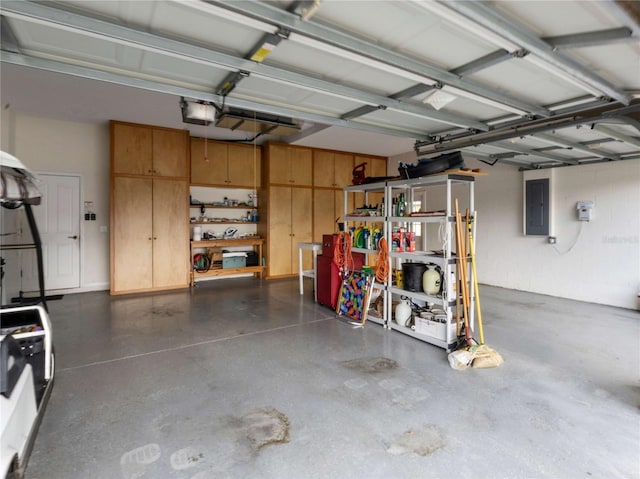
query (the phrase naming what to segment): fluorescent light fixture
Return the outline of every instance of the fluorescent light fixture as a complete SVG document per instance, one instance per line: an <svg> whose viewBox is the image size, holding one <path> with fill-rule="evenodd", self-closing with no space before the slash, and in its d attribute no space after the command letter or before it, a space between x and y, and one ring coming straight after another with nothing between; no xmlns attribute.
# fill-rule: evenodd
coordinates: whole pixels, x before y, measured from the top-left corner
<svg viewBox="0 0 640 479"><path fill-rule="evenodd" d="M289 37L289 40L330 54L336 56L362 64L418 83L422 83L428 85L432 85L437 84L435 80L410 72L400 68L389 65L385 63L329 44L297 33L292 32Z"/></svg>
<svg viewBox="0 0 640 479"><path fill-rule="evenodd" d="M469 92L458 88L446 85L441 89L455 95L465 97L470 99L504 111L507 111L521 116L525 116L529 114L529 112L507 105L479 95L474 93Z"/></svg>
<svg viewBox="0 0 640 479"><path fill-rule="evenodd" d="M422 101L422 102L430 105L437 110L439 110L456 99L456 96L441 89L437 89L428 93Z"/></svg>
<svg viewBox="0 0 640 479"><path fill-rule="evenodd" d="M215 121L215 117L216 111L215 107L212 103L201 101L191 101L181 98L180 104L183 120L183 122L188 123L202 125L206 126Z"/></svg>

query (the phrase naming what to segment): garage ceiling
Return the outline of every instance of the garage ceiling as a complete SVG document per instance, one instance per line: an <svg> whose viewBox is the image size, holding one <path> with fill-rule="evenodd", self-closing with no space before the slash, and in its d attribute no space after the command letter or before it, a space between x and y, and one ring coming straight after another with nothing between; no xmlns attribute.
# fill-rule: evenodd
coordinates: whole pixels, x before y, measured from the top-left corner
<svg viewBox="0 0 640 479"><path fill-rule="evenodd" d="M488 2L411 1L97 1L50 1L41 3L3 0L0 6L2 18L2 103L13 108L50 115L72 115L75 119L100 120L115 118L112 105L119 105L118 119L187 128L193 133L220 139L253 137L249 132L181 123L179 98L211 103L220 111L244 110L296 122L301 131L281 138L263 134L259 140L274 139L299 144L390 156L415 149L421 158L455 150L489 163L505 163L528 169L640 159L640 7L636 1L510 1Z"/></svg>

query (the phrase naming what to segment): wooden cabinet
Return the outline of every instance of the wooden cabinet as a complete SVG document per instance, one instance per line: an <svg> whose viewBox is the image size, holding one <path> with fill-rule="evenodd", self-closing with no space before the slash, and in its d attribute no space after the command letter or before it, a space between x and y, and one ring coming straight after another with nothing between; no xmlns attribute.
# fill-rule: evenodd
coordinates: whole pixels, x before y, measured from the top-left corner
<svg viewBox="0 0 640 479"><path fill-rule="evenodd" d="M118 294L176 288L188 286L189 274L188 184L186 176L187 170L188 144L183 131L112 122L111 227L111 294ZM145 156L150 152L150 159ZM131 164L126 167L128 160Z"/></svg>
<svg viewBox="0 0 640 479"><path fill-rule="evenodd" d="M313 198L312 194L313 150L309 148L292 146L276 143L267 143L263 148L264 160L262 188L258 200L260 220L257 231L266 241L265 253L268 278L298 275L298 242L311 242L313 225ZM311 264L304 264L305 269L310 269Z"/></svg>
<svg viewBox="0 0 640 479"><path fill-rule="evenodd" d="M198 138L191 138L191 184L198 186L215 186L256 189L260 185L261 167L261 149L253 145L228 143Z"/></svg>
<svg viewBox="0 0 640 479"><path fill-rule="evenodd" d="M311 188L302 188L279 186L271 186L268 193L268 208L269 212L268 222L269 226L267 235L267 269L269 277L293 276L298 274L298 242L310 242L312 238L312 222L311 218L312 192Z"/></svg>
<svg viewBox="0 0 640 479"><path fill-rule="evenodd" d="M353 154L323 150L315 150L313 154L313 181L314 187L344 188L352 183L354 162Z"/></svg>
<svg viewBox="0 0 640 479"><path fill-rule="evenodd" d="M268 164L267 178L269 183L274 184L278 184L302 186L312 186L313 182L313 170L312 166L313 158L313 150L309 148L270 143L266 146L269 159Z"/></svg>
<svg viewBox="0 0 640 479"><path fill-rule="evenodd" d="M143 178L117 177L113 179L112 192L113 197L112 208L112 263L111 292L129 291L137 289L150 289L153 285L153 250L152 245L153 229L152 204L153 180Z"/></svg>
<svg viewBox="0 0 640 479"><path fill-rule="evenodd" d="M345 211L343 190L314 188L313 193L313 242L321 242L323 234L331 234L339 232L337 222L344 222L344 211ZM347 195L347 211L353 211L353 194Z"/></svg>
<svg viewBox="0 0 640 479"><path fill-rule="evenodd" d="M113 174L125 174L145 176L157 176L187 178L187 171L186 155L188 140L188 130L177 130L118 122L111 122L112 168Z"/></svg>
<svg viewBox="0 0 640 479"><path fill-rule="evenodd" d="M380 176L386 175L386 158L355 154L348 152L314 149L277 143L267 143L263 148L264 162L259 204L260 221L257 232L266 239L267 278L298 275L298 242L321 242L322 235L337 232L336 218L340 218L339 222L344 221L344 199L343 188L351 183L355 157L358 163L367 162L366 174ZM347 210L353 211L355 196L350 193L347 197ZM304 270L311 267L311 263L302 265Z"/></svg>
<svg viewBox="0 0 640 479"><path fill-rule="evenodd" d="M113 264L111 287L111 293L118 293L183 287L187 285L189 272L188 253L189 237L185 219L188 212L187 206L188 186L186 180L156 179L123 176L113 178L112 260Z"/></svg>

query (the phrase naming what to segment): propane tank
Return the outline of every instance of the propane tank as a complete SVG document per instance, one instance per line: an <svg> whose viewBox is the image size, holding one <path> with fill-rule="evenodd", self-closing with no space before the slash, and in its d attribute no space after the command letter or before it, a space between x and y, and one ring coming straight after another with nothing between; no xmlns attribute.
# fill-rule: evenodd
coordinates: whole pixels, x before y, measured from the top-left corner
<svg viewBox="0 0 640 479"><path fill-rule="evenodd" d="M438 266L432 263L426 264L427 270L423 274L423 289L425 293L431 295L435 295L439 293L441 288L441 274Z"/></svg>
<svg viewBox="0 0 640 479"><path fill-rule="evenodd" d="M397 324L408 327L410 324L412 309L408 300L403 298L396 306L395 311L395 319Z"/></svg>

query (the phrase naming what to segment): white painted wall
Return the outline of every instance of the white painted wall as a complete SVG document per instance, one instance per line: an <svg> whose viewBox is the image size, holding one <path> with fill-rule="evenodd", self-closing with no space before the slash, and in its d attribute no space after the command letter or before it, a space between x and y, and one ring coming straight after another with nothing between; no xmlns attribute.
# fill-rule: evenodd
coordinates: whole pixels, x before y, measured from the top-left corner
<svg viewBox="0 0 640 479"><path fill-rule="evenodd" d="M108 289L109 285L109 131L108 124L70 122L3 111L2 118L2 148L16 156L34 172L70 174L81 175L81 201L93 201L97 221L81 221L81 291ZM84 213L82 204L80 211Z"/></svg>
<svg viewBox="0 0 640 479"><path fill-rule="evenodd" d="M490 166L468 158L467 166L474 168L479 167L490 176L477 178L475 190L478 219L476 238L478 274L481 283L590 302L636 309L640 309L637 296L640 290L640 160L633 160L554 169L551 189L553 216L552 230L557 237L557 245L548 245L546 237L528 237L523 235L523 173L513 166L501 165ZM595 202L593 221L586 223L577 221L576 204L578 200L590 200ZM389 172L394 172L398 161L415 162L415 153L390 157Z"/></svg>

